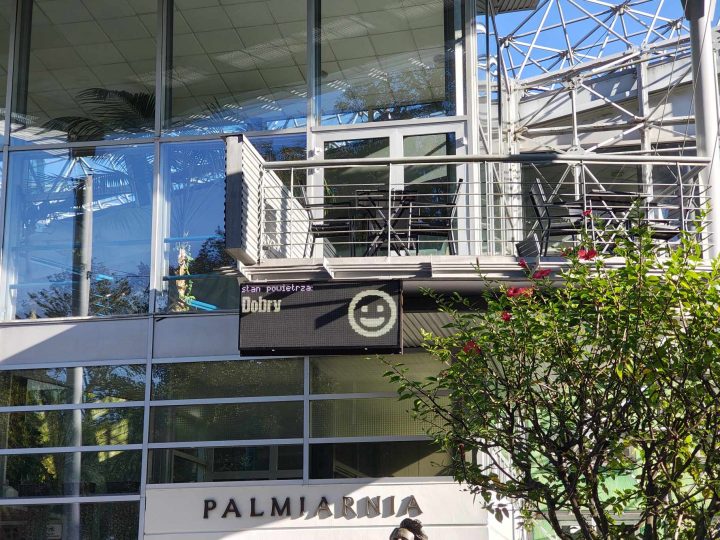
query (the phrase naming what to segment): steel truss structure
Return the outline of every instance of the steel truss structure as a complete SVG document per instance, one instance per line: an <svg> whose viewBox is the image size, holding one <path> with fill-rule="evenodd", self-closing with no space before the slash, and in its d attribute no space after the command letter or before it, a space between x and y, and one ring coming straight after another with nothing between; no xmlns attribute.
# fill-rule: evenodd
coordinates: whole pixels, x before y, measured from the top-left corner
<svg viewBox="0 0 720 540"><path fill-rule="evenodd" d="M642 164L640 175L650 194L657 185L681 184L698 170L681 167L652 167L651 156L703 156L717 159L713 147L698 149L697 138L717 140L717 104L715 100L696 124L699 101L714 101L706 96L718 94L715 68L711 77L698 76L699 60L693 65L693 45L698 58L703 54L716 58L716 27L711 30L710 17L716 18L715 1L698 1L693 14L689 7L686 14L679 0L626 0L619 2L596 0L541 0L532 11L511 15L498 13L488 5L489 26L495 30L495 58L489 51L485 63L497 65L491 93L498 95L499 132L495 136L509 153L547 153L591 156L595 154L647 156L647 162ZM618 187L632 175L628 167L616 166L597 169L582 163L568 163L563 169L541 170L536 167L532 174L545 175L551 184L564 184L558 191L580 191L578 187L601 181L603 186ZM511 167L494 171L493 191L503 197L510 196L506 187L516 185L521 171ZM711 187L710 174L716 174L717 166L711 164L704 176L705 185ZM488 119L484 129L492 132L492 120ZM693 44L691 33L693 22L697 43ZM703 87L714 81L712 90Z"/></svg>

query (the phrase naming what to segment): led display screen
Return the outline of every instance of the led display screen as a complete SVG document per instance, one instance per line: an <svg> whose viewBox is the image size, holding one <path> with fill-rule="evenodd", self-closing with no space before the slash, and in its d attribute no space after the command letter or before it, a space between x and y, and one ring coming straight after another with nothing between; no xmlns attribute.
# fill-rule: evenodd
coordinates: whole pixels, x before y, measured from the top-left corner
<svg viewBox="0 0 720 540"><path fill-rule="evenodd" d="M330 354L363 352L390 353L400 352L402 347L402 324L401 281L359 283L353 282L277 283L245 283L241 287L239 346L240 352L245 355L267 355L275 353L314 354L326 352Z"/></svg>

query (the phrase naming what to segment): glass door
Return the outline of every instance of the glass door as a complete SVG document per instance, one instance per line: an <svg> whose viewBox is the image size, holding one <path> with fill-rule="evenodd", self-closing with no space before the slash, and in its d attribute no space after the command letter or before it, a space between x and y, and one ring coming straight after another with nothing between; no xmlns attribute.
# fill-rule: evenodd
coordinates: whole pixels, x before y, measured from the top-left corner
<svg viewBox="0 0 720 540"><path fill-rule="evenodd" d="M326 220L333 222L349 221L352 229L347 234L324 239L323 256L376 256L455 255L466 251L459 244L457 220L467 215L467 205L463 205L460 196L463 187L467 188L465 165L453 163L358 165L344 163L334 167L326 167L314 174L308 192L313 194L311 202L317 204ZM465 153L463 123L439 124L345 130L317 133L319 157L326 160L346 160L363 158L426 157L461 155Z"/></svg>

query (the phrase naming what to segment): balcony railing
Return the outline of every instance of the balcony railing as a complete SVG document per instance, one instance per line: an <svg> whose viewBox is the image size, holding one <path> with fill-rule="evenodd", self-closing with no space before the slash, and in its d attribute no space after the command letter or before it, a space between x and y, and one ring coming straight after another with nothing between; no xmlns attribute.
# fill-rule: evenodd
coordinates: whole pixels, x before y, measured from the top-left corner
<svg viewBox="0 0 720 540"><path fill-rule="evenodd" d="M691 156L653 157L597 155L576 156L543 154L504 156L463 156L264 163L248 143L244 151L244 214L248 237L241 261L250 265L272 259L297 259L346 257L511 256L555 255L579 242L594 242L599 249L609 252L613 249L613 235L639 222L647 224L657 242L677 242L681 231L694 231L708 200L708 191L699 178L706 161ZM391 167L401 168L403 174L388 174Z"/></svg>

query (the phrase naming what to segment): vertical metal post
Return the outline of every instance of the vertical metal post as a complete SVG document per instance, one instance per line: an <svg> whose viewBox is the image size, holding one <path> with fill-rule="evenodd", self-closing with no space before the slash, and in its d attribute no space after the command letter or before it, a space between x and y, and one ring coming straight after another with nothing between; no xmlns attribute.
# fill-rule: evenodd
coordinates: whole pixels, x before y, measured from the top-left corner
<svg viewBox="0 0 720 540"><path fill-rule="evenodd" d="M710 237L710 255L714 257L720 254L720 148L718 144L718 123L719 119L717 73L714 56L712 18L717 0L684 0L686 18L690 21L690 38L692 53L692 65L694 85L694 99L697 145L697 156L711 158L711 162L701 176L702 181L708 188L711 204L709 231Z"/></svg>
<svg viewBox="0 0 720 540"><path fill-rule="evenodd" d="M64 494L68 496L77 497L81 495L81 452L76 451L65 454L64 471ZM80 504L75 502L65 506L64 512L63 537L69 540L81 540L81 519ZM70 413L67 445L77 448L82 446L82 409L72 409ZM72 390L72 405L82 405L83 391L83 367L78 367L68 368L68 382Z"/></svg>
<svg viewBox="0 0 720 540"><path fill-rule="evenodd" d="M72 256L73 260L72 273L72 316L88 317L89 313L90 279L92 252L92 206L93 198L92 175L79 179L75 191L75 211Z"/></svg>
<svg viewBox="0 0 720 540"><path fill-rule="evenodd" d="M173 79L173 32L174 10L174 0L158 0L158 13L156 45L156 107L155 130L156 136L161 136L163 130L172 128L173 113L172 109Z"/></svg>
<svg viewBox="0 0 720 540"><path fill-rule="evenodd" d="M648 69L648 55L644 54L637 65L637 83L638 115L644 119L644 126L640 131L641 145L641 149L645 155L649 155L652 150L651 137L649 122L650 106L648 84L649 80ZM647 191L648 195L652 196L652 165L645 163L642 167L642 182Z"/></svg>
<svg viewBox="0 0 720 540"><path fill-rule="evenodd" d="M75 209L72 257L73 261L72 272L72 316L88 317L89 313L92 248L92 227L93 179L92 174L87 174L84 178L80 178L75 188ZM76 497L81 496L81 452L73 452L65 455L64 473L65 495ZM80 524L80 503L67 504L64 514L64 527L68 540L79 540L81 535ZM67 446L78 448L82 446L82 410L74 409L70 411ZM77 405L82 404L83 392L83 367L68 368L68 381L72 391L72 404Z"/></svg>
<svg viewBox="0 0 720 540"><path fill-rule="evenodd" d="M573 80L570 92L572 111L572 147L571 152L581 153L581 148L578 129L577 102L577 88L580 81ZM580 164L573 165L574 191L575 198L585 197L584 184L581 190L581 177L582 173Z"/></svg>

